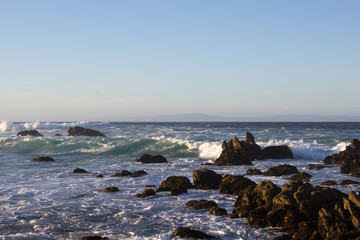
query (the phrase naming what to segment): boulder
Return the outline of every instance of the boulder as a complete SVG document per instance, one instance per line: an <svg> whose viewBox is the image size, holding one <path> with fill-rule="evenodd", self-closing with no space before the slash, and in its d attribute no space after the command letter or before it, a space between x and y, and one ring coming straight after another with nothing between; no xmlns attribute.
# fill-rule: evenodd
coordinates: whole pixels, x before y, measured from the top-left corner
<svg viewBox="0 0 360 240"><path fill-rule="evenodd" d="M16 135L19 136L32 136L36 137L40 137L44 136L37 131L37 130L23 130L25 131L21 131Z"/></svg>
<svg viewBox="0 0 360 240"><path fill-rule="evenodd" d="M145 189L142 194L136 194L136 198L137 197L145 198L156 194L154 190L152 189Z"/></svg>
<svg viewBox="0 0 360 240"><path fill-rule="evenodd" d="M264 159L292 159L294 158L292 153L289 147L285 145L283 146L269 146L264 148L261 152L261 157Z"/></svg>
<svg viewBox="0 0 360 240"><path fill-rule="evenodd" d="M209 190L210 189L219 189L219 184L221 183L222 179L222 175L215 172L211 170L205 168L201 170L197 170L193 171L193 179L195 187L199 189Z"/></svg>
<svg viewBox="0 0 360 240"><path fill-rule="evenodd" d="M100 137L107 137L104 134L98 131L81 127L77 126L73 127L70 127L68 130L68 136L81 136Z"/></svg>
<svg viewBox="0 0 360 240"><path fill-rule="evenodd" d="M106 187L105 190L105 192L118 192L119 190L119 188L115 186L109 186L111 187Z"/></svg>
<svg viewBox="0 0 360 240"><path fill-rule="evenodd" d="M103 174L99 174L95 177L98 178L103 178L104 177Z"/></svg>
<svg viewBox="0 0 360 240"><path fill-rule="evenodd" d="M55 133L55 137L62 137L62 135L57 133L56 135Z"/></svg>
<svg viewBox="0 0 360 240"><path fill-rule="evenodd" d="M324 165L316 164L309 164L306 168L306 170L316 170L317 171L324 168L326 167Z"/></svg>
<svg viewBox="0 0 360 240"><path fill-rule="evenodd" d="M41 156L39 157L34 158L31 160L35 161L46 162L52 162L56 160L51 157L47 156Z"/></svg>
<svg viewBox="0 0 360 240"><path fill-rule="evenodd" d="M209 213L210 215L221 216L226 217L228 215L226 209L215 206L213 207L212 207Z"/></svg>
<svg viewBox="0 0 360 240"><path fill-rule="evenodd" d="M172 196L176 196L180 195L184 193L187 193L187 189L183 188L172 188L170 191L170 195Z"/></svg>
<svg viewBox="0 0 360 240"><path fill-rule="evenodd" d="M261 175L264 173L262 171L258 169L253 169L251 168L246 171L246 175Z"/></svg>
<svg viewBox="0 0 360 240"><path fill-rule="evenodd" d="M220 192L220 193L227 194L238 195L240 192L245 191L252 190L256 185L256 183L249 179L239 175L226 175L223 179L219 186Z"/></svg>
<svg viewBox="0 0 360 240"><path fill-rule="evenodd" d="M292 174L297 173L299 172L295 166L290 165L286 164L281 164L283 165L280 165L270 168L265 172L264 171L264 175L271 176L279 176Z"/></svg>
<svg viewBox="0 0 360 240"><path fill-rule="evenodd" d="M212 200L210 201L203 199L199 200L192 200L186 203L185 205L188 207L190 207L196 209L206 209L218 206L216 202L212 201Z"/></svg>
<svg viewBox="0 0 360 240"><path fill-rule="evenodd" d="M157 163L166 163L168 162L166 158L165 157L161 155L157 155L153 156L149 154L143 154L139 159L135 159L136 162L139 162L144 164Z"/></svg>
<svg viewBox="0 0 360 240"><path fill-rule="evenodd" d="M73 170L73 173L88 173L88 171L84 169L80 168L77 167L77 168Z"/></svg>
<svg viewBox="0 0 360 240"><path fill-rule="evenodd" d="M325 181L319 184L322 185L327 186L331 186L338 185L336 181L332 180L329 180Z"/></svg>
<svg viewBox="0 0 360 240"><path fill-rule="evenodd" d="M110 176L111 177L120 177L131 176L134 174L132 173L131 172L127 170L123 170L122 172L118 173L115 174Z"/></svg>
<svg viewBox="0 0 360 240"><path fill-rule="evenodd" d="M296 173L290 177L290 180L293 181L304 181L302 182L306 181L305 182L309 181L309 179L313 176L305 172L299 172L301 173Z"/></svg>
<svg viewBox="0 0 360 240"><path fill-rule="evenodd" d="M186 227L180 227L175 230L175 231L172 235L173 237L180 238L197 239L210 239L214 238L214 237L203 232Z"/></svg>
<svg viewBox="0 0 360 240"><path fill-rule="evenodd" d="M156 191L158 192L165 191L170 191L173 189L185 190L187 189L194 188L194 186L193 186L188 178L183 176L173 176L169 177L163 181L161 183Z"/></svg>
<svg viewBox="0 0 360 240"><path fill-rule="evenodd" d="M134 177L140 177L144 175L147 175L147 172L143 170L138 170L132 173L133 178Z"/></svg>

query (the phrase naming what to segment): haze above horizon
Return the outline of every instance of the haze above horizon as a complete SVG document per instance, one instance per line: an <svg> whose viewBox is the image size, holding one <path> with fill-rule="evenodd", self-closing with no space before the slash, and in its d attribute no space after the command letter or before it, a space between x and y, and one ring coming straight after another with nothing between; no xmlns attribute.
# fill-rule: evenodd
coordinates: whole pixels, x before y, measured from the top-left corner
<svg viewBox="0 0 360 240"><path fill-rule="evenodd" d="M217 1L213 0L183 1L92 1L50 1L0 0L0 82L0 121L71 121L75 120L94 121L121 121L125 119L147 120L153 116L184 116L188 114L203 113L207 116L223 116L229 119L258 119L265 116L341 116L359 120L360 60L360 2L355 0L343 1L328 0L310 1Z"/></svg>

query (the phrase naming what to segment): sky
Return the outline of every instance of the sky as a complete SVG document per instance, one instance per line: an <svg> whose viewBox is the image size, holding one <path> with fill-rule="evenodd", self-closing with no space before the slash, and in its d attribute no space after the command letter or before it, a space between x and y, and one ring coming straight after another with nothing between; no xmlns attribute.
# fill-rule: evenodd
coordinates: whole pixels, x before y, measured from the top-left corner
<svg viewBox="0 0 360 240"><path fill-rule="evenodd" d="M154 0L108 0L104 1L86 0L29 1L25 0L0 0L0 120L11 121L114 121L144 119L149 116L187 114L198 113L231 117L252 117L288 114L360 115L359 99L360 81L360 1L356 0L305 0L301 1L275 0L247 0L180 0L176 1Z"/></svg>

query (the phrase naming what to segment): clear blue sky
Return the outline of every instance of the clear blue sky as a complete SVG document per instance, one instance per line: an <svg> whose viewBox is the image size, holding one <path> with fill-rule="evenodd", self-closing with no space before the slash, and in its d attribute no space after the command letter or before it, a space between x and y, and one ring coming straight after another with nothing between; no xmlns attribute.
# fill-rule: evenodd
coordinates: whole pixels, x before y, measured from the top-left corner
<svg viewBox="0 0 360 240"><path fill-rule="evenodd" d="M0 0L0 120L16 121L115 120L131 117L174 114L201 113L234 117L242 117L284 114L360 115L360 1L320 0L291 1L285 0L234 1L194 0L162 1L158 0L74 1Z"/></svg>

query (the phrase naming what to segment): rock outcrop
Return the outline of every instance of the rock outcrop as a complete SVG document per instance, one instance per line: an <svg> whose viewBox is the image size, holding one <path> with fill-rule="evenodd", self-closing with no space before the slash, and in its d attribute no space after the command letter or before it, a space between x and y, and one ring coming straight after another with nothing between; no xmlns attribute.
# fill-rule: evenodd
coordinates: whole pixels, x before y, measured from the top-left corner
<svg viewBox="0 0 360 240"><path fill-rule="evenodd" d="M356 177L360 177L360 140L356 139L353 139L350 145L346 147L347 148L343 151L339 152L338 154L334 154L325 158L324 161L325 164L336 164L341 165L341 170L340 172L344 174L351 174L351 175Z"/></svg>
<svg viewBox="0 0 360 240"><path fill-rule="evenodd" d="M51 157L47 156L41 156L39 157L34 158L31 160L35 161L46 162L52 162L56 160Z"/></svg>
<svg viewBox="0 0 360 240"><path fill-rule="evenodd" d="M173 232L173 237L179 238L196 239L210 239L214 238L214 237L203 232L186 227L178 227L174 233Z"/></svg>
<svg viewBox="0 0 360 240"><path fill-rule="evenodd" d="M140 158L136 159L135 158L135 162L139 162L144 164L157 163L166 163L168 162L166 158L165 157L161 155L157 155L153 156L149 154L143 154Z"/></svg>
<svg viewBox="0 0 360 240"><path fill-rule="evenodd" d="M219 184L221 183L222 179L222 175L215 172L211 170L205 168L201 170L197 170L193 171L193 179L195 187L199 189L209 190L210 189L219 189Z"/></svg>
<svg viewBox="0 0 360 240"><path fill-rule="evenodd" d="M107 137L104 134L98 131L81 127L77 126L73 127L70 127L68 130L68 136L82 136L99 137Z"/></svg>
<svg viewBox="0 0 360 240"><path fill-rule="evenodd" d="M19 136L32 136L36 137L40 137L44 136L37 131L37 130L23 130L25 131L21 131L16 135Z"/></svg>

